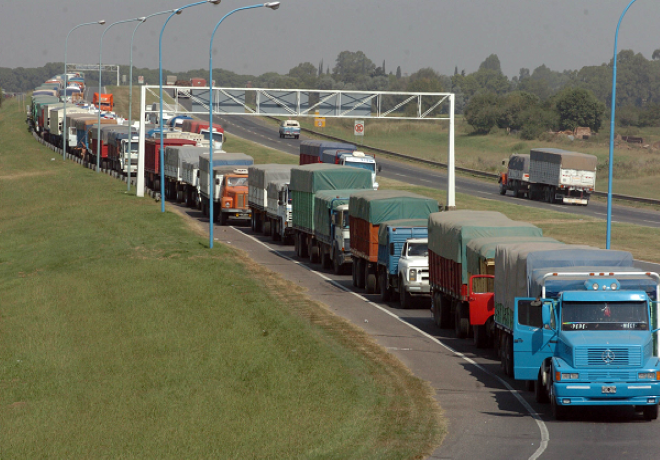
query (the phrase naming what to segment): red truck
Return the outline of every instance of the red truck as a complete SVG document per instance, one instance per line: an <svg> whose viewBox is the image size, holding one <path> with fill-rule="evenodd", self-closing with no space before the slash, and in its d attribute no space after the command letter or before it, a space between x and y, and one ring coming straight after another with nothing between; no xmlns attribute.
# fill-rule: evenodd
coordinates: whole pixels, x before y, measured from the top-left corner
<svg viewBox="0 0 660 460"><path fill-rule="evenodd" d="M156 191L160 191L160 147L161 139L158 138L154 139L149 139L145 140L145 166L146 186L151 189ZM194 146L196 145L196 141L188 139L172 138L167 139L163 139L163 145L165 149L168 146L178 146L189 145Z"/></svg>
<svg viewBox="0 0 660 460"><path fill-rule="evenodd" d="M189 86L198 87L206 87L207 85L207 81L203 78L192 78L191 81L191 85Z"/></svg>
<svg viewBox="0 0 660 460"><path fill-rule="evenodd" d="M475 346L484 347L491 343L494 335L494 264L495 250L498 245L516 242L525 242L551 243L557 240L542 237L542 230L529 223L514 221L499 212L489 211L464 211L435 212L429 216L428 229L429 267L433 317L436 325L442 328L454 327L457 338L464 338L473 334Z"/></svg>

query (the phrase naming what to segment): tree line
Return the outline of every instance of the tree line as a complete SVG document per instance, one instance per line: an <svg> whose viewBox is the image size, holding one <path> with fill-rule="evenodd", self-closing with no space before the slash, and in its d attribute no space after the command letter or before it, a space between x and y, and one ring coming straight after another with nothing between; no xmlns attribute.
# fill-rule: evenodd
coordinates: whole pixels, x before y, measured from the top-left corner
<svg viewBox="0 0 660 460"><path fill-rule="evenodd" d="M378 66L361 51L341 51L332 65L320 61L317 66L310 62L300 63L283 75L272 71L258 76L239 74L223 69L213 69L213 77L216 86L278 88L287 89L446 92L454 92L456 113L462 113L477 134L487 133L495 127L520 132L521 137L532 139L547 130L573 129L578 126L586 126L597 132L606 120L611 101L612 61L596 66L586 66L579 70L554 71L543 65L533 70L521 68L518 75L510 79L502 73L499 58L493 53L481 63L477 71L467 74L456 67L452 76L441 75L431 67L423 68L409 75L402 73L401 68L387 69L385 60ZM617 62L617 125L625 127L660 126L660 48L653 53L651 61L640 54L627 49L619 52ZM8 92L29 91L54 75L62 73L63 63L49 63L39 68L0 68L0 85ZM146 84L159 84L158 69L133 68L134 85L139 75L143 76ZM163 80L169 75L176 75L179 80L189 80L195 77L208 78L208 69L198 69L185 72L163 71ZM89 85L97 84L96 73L92 72L85 77ZM129 75L129 66L120 66L121 75Z"/></svg>

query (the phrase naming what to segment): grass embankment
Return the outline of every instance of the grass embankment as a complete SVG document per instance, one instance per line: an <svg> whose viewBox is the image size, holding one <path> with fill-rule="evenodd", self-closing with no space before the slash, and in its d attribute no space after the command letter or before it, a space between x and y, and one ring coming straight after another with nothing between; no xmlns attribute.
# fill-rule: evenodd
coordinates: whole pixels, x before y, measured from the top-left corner
<svg viewBox="0 0 660 460"><path fill-rule="evenodd" d="M125 193L125 184L66 161L33 140L26 130L22 111L12 110L11 100L0 110L0 191L0 289L2 293L0 335L2 458L339 458L412 458L430 452L444 434L429 387L410 373L362 332L308 300L300 289L249 261L243 253L220 244L209 250L206 237L192 232L188 221L171 212L161 213L155 202Z"/></svg>
<svg viewBox="0 0 660 460"><path fill-rule="evenodd" d="M508 135L504 132L497 132L484 136L470 134L470 127L461 117L457 117L455 132L455 166L491 172L503 171L502 161L507 159L512 152L528 153L531 148L542 147L553 147L596 155L598 159L597 190L608 191L609 131L602 131L588 140L570 140L565 136L554 136L544 135L544 140L524 141L513 135ZM312 118L299 119L303 127L341 138L355 140L355 142L420 158L447 163L448 121L418 121L366 120L364 140L353 136L353 120L326 118L326 128L314 128ZM652 198L658 198L657 182L660 178L660 149L650 147L660 139L656 128L645 128L634 134L643 138L647 149L635 144L617 141L615 145L613 175L615 179L613 193Z"/></svg>

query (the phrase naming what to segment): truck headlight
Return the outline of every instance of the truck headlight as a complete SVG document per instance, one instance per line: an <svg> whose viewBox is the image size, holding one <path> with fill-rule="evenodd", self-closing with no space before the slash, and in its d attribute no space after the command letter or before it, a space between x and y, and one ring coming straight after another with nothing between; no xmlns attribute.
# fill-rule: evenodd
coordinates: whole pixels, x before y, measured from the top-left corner
<svg viewBox="0 0 660 460"><path fill-rule="evenodd" d="M579 379L579 374L577 373L562 373L561 376L561 380L574 380Z"/></svg>
<svg viewBox="0 0 660 460"><path fill-rule="evenodd" d="M417 281L417 270L415 269L411 269L409 272L409 280L412 282Z"/></svg>
<svg viewBox="0 0 660 460"><path fill-rule="evenodd" d="M657 378L657 373L653 372L642 372L644 373L639 373L638 376L639 379L643 379L656 380Z"/></svg>

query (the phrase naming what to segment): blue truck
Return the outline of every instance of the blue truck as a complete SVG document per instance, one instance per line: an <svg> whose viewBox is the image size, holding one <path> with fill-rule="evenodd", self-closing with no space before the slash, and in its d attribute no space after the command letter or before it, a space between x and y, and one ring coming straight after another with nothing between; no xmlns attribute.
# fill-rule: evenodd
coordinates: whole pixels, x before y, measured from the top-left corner
<svg viewBox="0 0 660 460"><path fill-rule="evenodd" d="M382 301L399 300L402 308L410 308L418 301L423 299L430 300L429 268L428 263L428 219L415 219L407 220L403 219L390 221L381 223L378 230L378 287Z"/></svg>
<svg viewBox="0 0 660 460"><path fill-rule="evenodd" d="M640 271L633 266L632 256L629 252L593 249L582 247L559 245L554 249L538 250L538 244L523 243L497 246L495 260L495 319L500 335L500 355L505 371L516 379L528 381L534 389L536 400L541 403L550 403L554 417L559 420L566 417L572 406L634 406L648 420L657 420L660 397L660 363L654 325L657 321L660 279L657 273Z"/></svg>
<svg viewBox="0 0 660 460"><path fill-rule="evenodd" d="M291 137L299 140L301 129L298 121L294 120L285 120L280 123L279 130L279 137L283 138Z"/></svg>

